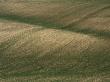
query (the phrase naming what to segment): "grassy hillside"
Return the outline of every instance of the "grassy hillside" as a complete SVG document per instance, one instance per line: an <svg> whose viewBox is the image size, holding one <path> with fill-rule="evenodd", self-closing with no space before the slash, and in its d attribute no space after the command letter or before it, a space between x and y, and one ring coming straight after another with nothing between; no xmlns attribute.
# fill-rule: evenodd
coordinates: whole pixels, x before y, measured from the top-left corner
<svg viewBox="0 0 110 82"><path fill-rule="evenodd" d="M72 0L40 0L26 1L24 0L19 2L16 0L12 2L10 1L3 2L0 3L0 82L109 82L110 80L110 7L109 0Z"/></svg>

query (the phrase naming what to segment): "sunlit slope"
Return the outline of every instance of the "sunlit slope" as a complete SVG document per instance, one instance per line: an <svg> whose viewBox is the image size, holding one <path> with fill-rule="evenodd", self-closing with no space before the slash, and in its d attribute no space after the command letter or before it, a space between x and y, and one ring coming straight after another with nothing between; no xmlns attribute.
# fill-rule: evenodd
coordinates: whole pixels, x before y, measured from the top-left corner
<svg viewBox="0 0 110 82"><path fill-rule="evenodd" d="M59 74L57 75L73 74L90 75L99 74L106 75L110 70L109 65L110 59L109 61L110 53L110 46L109 39L99 39L95 37L77 33L66 31L51 29L44 29L43 27L39 26L33 26L24 24L24 25L17 23L5 23L3 22L1 23L2 27L0 27L1 40L0 45L0 60L1 64L0 68L2 76L8 77L11 76L17 76L34 75L41 74L41 76L43 72L43 75L48 74L49 71L50 73L49 75Z"/></svg>
<svg viewBox="0 0 110 82"><path fill-rule="evenodd" d="M79 0L78 2L76 1L71 3L70 1L53 2L42 0L43 1L35 2L36 3L25 2L15 3L17 2L5 3L0 3L0 81L5 82L14 82L18 81L23 82L27 82L30 77L30 82L66 82L109 82L110 80L110 44L110 4L108 3L103 3L94 1L92 2L87 1L83 2ZM1 78L11 78L11 79L4 81L6 80L1 80ZM27 81L22 78L26 77ZM14 79L16 76L17 80ZM20 77L20 80L17 78ZM39 78L37 79L34 78Z"/></svg>

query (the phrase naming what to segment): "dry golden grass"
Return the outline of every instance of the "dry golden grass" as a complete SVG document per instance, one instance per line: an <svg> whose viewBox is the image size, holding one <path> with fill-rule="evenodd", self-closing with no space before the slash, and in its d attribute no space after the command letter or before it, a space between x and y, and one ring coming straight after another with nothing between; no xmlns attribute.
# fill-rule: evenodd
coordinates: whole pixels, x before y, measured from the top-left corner
<svg viewBox="0 0 110 82"><path fill-rule="evenodd" d="M56 82L109 82L110 80L110 74L109 76L110 70L110 59L109 61L110 53L110 18L109 9L110 11L109 3L100 3L100 4L92 2L81 2L81 1L72 3L63 1L59 2L58 1L54 2L49 2L44 0L37 2L33 3L23 2L16 3L16 0L15 2L5 3L0 3L0 82ZM56 26L52 24L56 24L58 26Z"/></svg>
<svg viewBox="0 0 110 82"><path fill-rule="evenodd" d="M59 50L58 54L62 55L69 53L80 53L85 50L89 48L90 52L93 49L97 51L97 49L101 51L103 50L103 48L108 49L108 50L110 49L105 47L109 47L109 39L99 39L96 37L91 36L83 34L67 31L53 29L47 28L49 29L44 29L45 27L30 25L21 23L9 22L5 22L7 23L2 22L0 27L1 39L1 43L10 40L10 41L14 39L16 41L17 38L17 42L13 45L12 45L4 52L7 52L7 54L12 53L22 52L18 55L23 56L21 53L27 52L26 54L28 55L28 53L30 54L32 49L35 53L41 51L43 52L39 53L40 56L44 54L44 55L48 53L48 54L50 53L57 52L55 51ZM17 56L16 53L15 56ZM14 55L11 56L14 57ZM96 46L93 46L94 45ZM100 48L97 48L98 47ZM101 49L102 47L102 50ZM60 53L61 51L61 54Z"/></svg>

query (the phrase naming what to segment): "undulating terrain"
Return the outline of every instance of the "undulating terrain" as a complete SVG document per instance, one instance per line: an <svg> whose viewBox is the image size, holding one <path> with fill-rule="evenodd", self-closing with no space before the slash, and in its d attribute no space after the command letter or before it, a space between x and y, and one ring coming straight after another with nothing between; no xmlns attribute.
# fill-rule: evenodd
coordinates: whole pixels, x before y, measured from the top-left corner
<svg viewBox="0 0 110 82"><path fill-rule="evenodd" d="M0 82L110 82L110 0L0 0Z"/></svg>

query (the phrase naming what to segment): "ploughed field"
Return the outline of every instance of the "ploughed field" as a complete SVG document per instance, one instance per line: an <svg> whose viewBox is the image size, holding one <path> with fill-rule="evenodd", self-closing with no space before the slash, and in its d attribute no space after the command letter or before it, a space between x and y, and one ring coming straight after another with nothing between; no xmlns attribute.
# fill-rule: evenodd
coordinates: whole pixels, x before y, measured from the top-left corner
<svg viewBox="0 0 110 82"><path fill-rule="evenodd" d="M108 0L31 0L13 0L13 1L10 0L6 1L1 1L0 4L0 82L110 82L110 1Z"/></svg>

